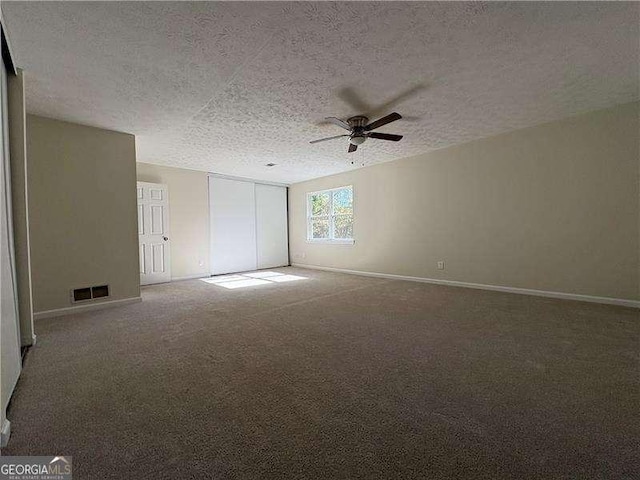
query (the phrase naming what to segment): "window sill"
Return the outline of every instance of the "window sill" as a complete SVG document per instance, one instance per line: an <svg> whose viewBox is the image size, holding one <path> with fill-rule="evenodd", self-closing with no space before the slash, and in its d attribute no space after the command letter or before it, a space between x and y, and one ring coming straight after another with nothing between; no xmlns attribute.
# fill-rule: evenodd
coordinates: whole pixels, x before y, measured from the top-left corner
<svg viewBox="0 0 640 480"><path fill-rule="evenodd" d="M353 245L356 241L352 239L307 239L307 243L318 244L322 244L343 245Z"/></svg>

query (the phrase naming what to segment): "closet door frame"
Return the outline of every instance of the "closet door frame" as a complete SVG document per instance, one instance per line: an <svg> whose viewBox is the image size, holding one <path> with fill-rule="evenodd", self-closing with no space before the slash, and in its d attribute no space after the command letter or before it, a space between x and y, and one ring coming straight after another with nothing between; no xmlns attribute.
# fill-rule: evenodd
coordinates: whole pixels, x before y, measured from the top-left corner
<svg viewBox="0 0 640 480"><path fill-rule="evenodd" d="M286 247L287 253L286 265L288 265L288 195L288 185L274 182L258 181L251 179L220 174L208 173L209 221L210 275L212 276L245 271L256 270L260 268L260 260L258 257L258 243L259 233L257 232L258 224L258 209L256 203L256 185L265 185L285 188L285 214L287 217ZM247 183L253 185L253 254L256 262L251 262L252 266L246 264L240 269L229 269L224 264L220 265L219 258L219 253L215 244L215 225L213 208L212 187L212 179L228 180Z"/></svg>

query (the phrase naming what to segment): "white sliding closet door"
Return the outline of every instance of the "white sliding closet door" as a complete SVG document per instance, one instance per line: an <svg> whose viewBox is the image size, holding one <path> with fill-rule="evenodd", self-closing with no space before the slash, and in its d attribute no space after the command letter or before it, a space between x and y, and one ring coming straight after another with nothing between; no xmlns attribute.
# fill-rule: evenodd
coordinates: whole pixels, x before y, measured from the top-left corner
<svg viewBox="0 0 640 480"><path fill-rule="evenodd" d="M212 275L252 270L257 269L255 183L209 176L210 223L210 233L211 245L210 262Z"/></svg>
<svg viewBox="0 0 640 480"><path fill-rule="evenodd" d="M261 184L255 184L257 239L257 265L259 269L289 265L288 250L287 211L287 194L286 187Z"/></svg>
<svg viewBox="0 0 640 480"><path fill-rule="evenodd" d="M240 180L218 177L211 175L209 179L210 225L210 256L211 274L216 275L289 265L288 251L287 210L287 187L262 184Z"/></svg>
<svg viewBox="0 0 640 480"><path fill-rule="evenodd" d="M4 62L0 58L0 121L0 268L0 338L2 357L0 372L0 407L1 411L0 430L0 446L4 447L8 439L8 435L10 431L9 422L6 418L6 410L21 371L20 336L17 303L17 293L11 203L11 183L8 135L7 71Z"/></svg>

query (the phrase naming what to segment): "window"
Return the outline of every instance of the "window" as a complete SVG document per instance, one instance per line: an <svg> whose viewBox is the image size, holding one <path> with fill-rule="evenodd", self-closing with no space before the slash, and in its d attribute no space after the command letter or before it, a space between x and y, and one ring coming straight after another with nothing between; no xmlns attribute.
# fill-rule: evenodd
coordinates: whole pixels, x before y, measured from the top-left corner
<svg viewBox="0 0 640 480"><path fill-rule="evenodd" d="M342 243L353 244L353 192L352 185L338 188L307 193L307 240L311 242Z"/></svg>

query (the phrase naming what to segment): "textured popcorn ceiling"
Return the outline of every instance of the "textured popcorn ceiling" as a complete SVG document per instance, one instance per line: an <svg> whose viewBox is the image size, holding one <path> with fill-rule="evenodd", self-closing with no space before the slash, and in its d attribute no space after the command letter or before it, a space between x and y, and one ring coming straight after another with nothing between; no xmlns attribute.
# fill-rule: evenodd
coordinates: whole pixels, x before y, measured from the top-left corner
<svg viewBox="0 0 640 480"><path fill-rule="evenodd" d="M397 2L311 3L67 2L4 2L3 9L18 65L26 69L28 110L32 113L136 134L139 161L291 183L414 154L639 99L639 3L405 3ZM413 119L399 121L378 130L406 135L400 143L369 140L354 154L346 154L347 139L311 145L307 141L344 132L336 126L318 123L326 116L347 117L361 112L341 98L343 89L350 88L372 108L420 84L426 87L381 112L379 116L394 110Z"/></svg>

